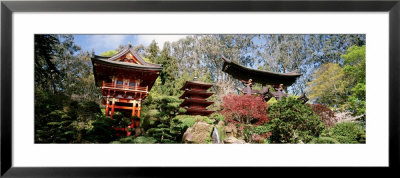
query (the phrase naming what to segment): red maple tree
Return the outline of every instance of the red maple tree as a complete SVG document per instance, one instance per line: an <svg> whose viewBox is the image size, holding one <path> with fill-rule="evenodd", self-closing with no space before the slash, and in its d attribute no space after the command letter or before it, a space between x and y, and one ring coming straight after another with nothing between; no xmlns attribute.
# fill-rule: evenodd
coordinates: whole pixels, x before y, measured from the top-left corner
<svg viewBox="0 0 400 178"><path fill-rule="evenodd" d="M223 98L222 108L223 107L222 113L225 117L227 122L240 123L253 124L260 125L264 123L269 121L268 116L267 110L268 106L264 101L262 97L253 95L240 95L242 96L236 95L231 94L224 97Z"/></svg>
<svg viewBox="0 0 400 178"><path fill-rule="evenodd" d="M325 125L330 128L331 127L336 123L336 119L335 114L331 109L321 104L312 104L312 108L314 112L318 115L319 115L320 118Z"/></svg>

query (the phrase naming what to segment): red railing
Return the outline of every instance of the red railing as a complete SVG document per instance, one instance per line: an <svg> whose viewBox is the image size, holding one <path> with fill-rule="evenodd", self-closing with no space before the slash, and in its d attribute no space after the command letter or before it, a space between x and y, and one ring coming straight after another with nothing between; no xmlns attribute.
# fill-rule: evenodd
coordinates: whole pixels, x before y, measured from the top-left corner
<svg viewBox="0 0 400 178"><path fill-rule="evenodd" d="M136 86L120 85L121 84L107 83L103 82L103 84L101 88L103 89L107 89L118 90L125 91L142 92L148 92L148 86L144 87Z"/></svg>

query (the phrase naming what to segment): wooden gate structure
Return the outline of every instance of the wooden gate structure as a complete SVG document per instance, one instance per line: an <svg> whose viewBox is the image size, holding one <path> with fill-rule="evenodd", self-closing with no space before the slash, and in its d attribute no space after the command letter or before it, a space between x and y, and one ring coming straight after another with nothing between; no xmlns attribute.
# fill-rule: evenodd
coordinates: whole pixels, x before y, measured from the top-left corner
<svg viewBox="0 0 400 178"><path fill-rule="evenodd" d="M156 79L159 75L162 69L162 65L149 63L144 60L136 53L131 45L128 46L116 54L110 57L98 56L95 55L92 59L93 71L95 78L96 86L100 88L102 92L103 102L105 106L105 115L110 117L112 119L115 111L122 110L127 110L131 112L132 119L131 125L128 128L140 127L140 121L141 103L148 96L153 85ZM132 120L136 115L137 120Z"/></svg>

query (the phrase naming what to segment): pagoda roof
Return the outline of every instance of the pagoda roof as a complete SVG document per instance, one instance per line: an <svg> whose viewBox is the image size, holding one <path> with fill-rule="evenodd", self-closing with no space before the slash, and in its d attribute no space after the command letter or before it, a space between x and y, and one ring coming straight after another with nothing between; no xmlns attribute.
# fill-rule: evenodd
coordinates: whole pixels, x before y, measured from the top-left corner
<svg viewBox="0 0 400 178"><path fill-rule="evenodd" d="M199 86L203 88L205 88L205 90L206 90L212 87L214 85L212 84L206 83L198 81L186 81L185 85L179 90L185 90L185 89L190 87L193 86Z"/></svg>
<svg viewBox="0 0 400 178"><path fill-rule="evenodd" d="M114 61L102 58L98 58L94 57L96 58L92 58L92 62L94 66L96 64L103 64L118 67L129 69L143 70L160 71L162 70L162 66L146 65L142 65L133 63Z"/></svg>
<svg viewBox="0 0 400 178"><path fill-rule="evenodd" d="M144 81L143 86L148 86L149 91L151 89L156 79L163 68L161 64L154 64L147 62L140 57L135 51L131 45L130 45L120 51L116 54L110 57L94 55L91 59L93 66L93 71L96 83L96 87L101 85L101 80L109 79L109 76L117 74L136 76L143 77Z"/></svg>
<svg viewBox="0 0 400 178"><path fill-rule="evenodd" d="M225 61L224 62L222 70L227 73L229 74L236 79L248 81L250 79L252 79L252 82L263 84L263 85L268 84L272 84L276 85L283 84L286 86L288 86L292 85L301 74L297 73L297 71L293 71L288 73L279 73L267 71L248 68L238 64L224 57L221 58Z"/></svg>
<svg viewBox="0 0 400 178"><path fill-rule="evenodd" d="M187 106L187 105L192 103L199 104L204 106L208 106L214 103L215 102L207 101L204 99L199 99L191 98L187 98L189 99L185 99L180 105L182 107Z"/></svg>
<svg viewBox="0 0 400 178"><path fill-rule="evenodd" d="M183 95L178 98L182 99L186 99L184 98L190 95L201 96L205 97L203 98L205 99L213 95L214 94L213 92L209 92L194 90L184 90L186 91L182 94Z"/></svg>
<svg viewBox="0 0 400 178"><path fill-rule="evenodd" d="M127 46L129 47L126 47L120 51L116 54L110 57L101 56L95 55L92 59L92 64L97 63L108 64L114 66L128 68L132 69L153 70L161 71L162 69L162 65L160 64L155 64L147 62L144 60L136 53L131 45ZM120 61L123 56L129 54L130 54L135 58L130 60L135 62L128 62Z"/></svg>

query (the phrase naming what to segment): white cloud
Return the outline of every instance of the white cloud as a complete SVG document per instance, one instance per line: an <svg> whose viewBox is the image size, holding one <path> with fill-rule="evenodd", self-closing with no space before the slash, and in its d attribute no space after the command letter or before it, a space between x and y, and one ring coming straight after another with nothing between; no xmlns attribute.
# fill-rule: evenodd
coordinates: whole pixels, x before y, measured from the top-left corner
<svg viewBox="0 0 400 178"><path fill-rule="evenodd" d="M138 35L137 38L137 42L146 46L150 44L153 41L151 40L155 40L160 48L161 49L162 49L165 42L167 41L172 42L177 41L182 38L184 38L188 35Z"/></svg>
<svg viewBox="0 0 400 178"><path fill-rule="evenodd" d="M123 44L123 41L129 37L128 35L91 35L88 39L89 48L93 48L96 49L100 48L107 49L113 49L117 48L120 44Z"/></svg>

